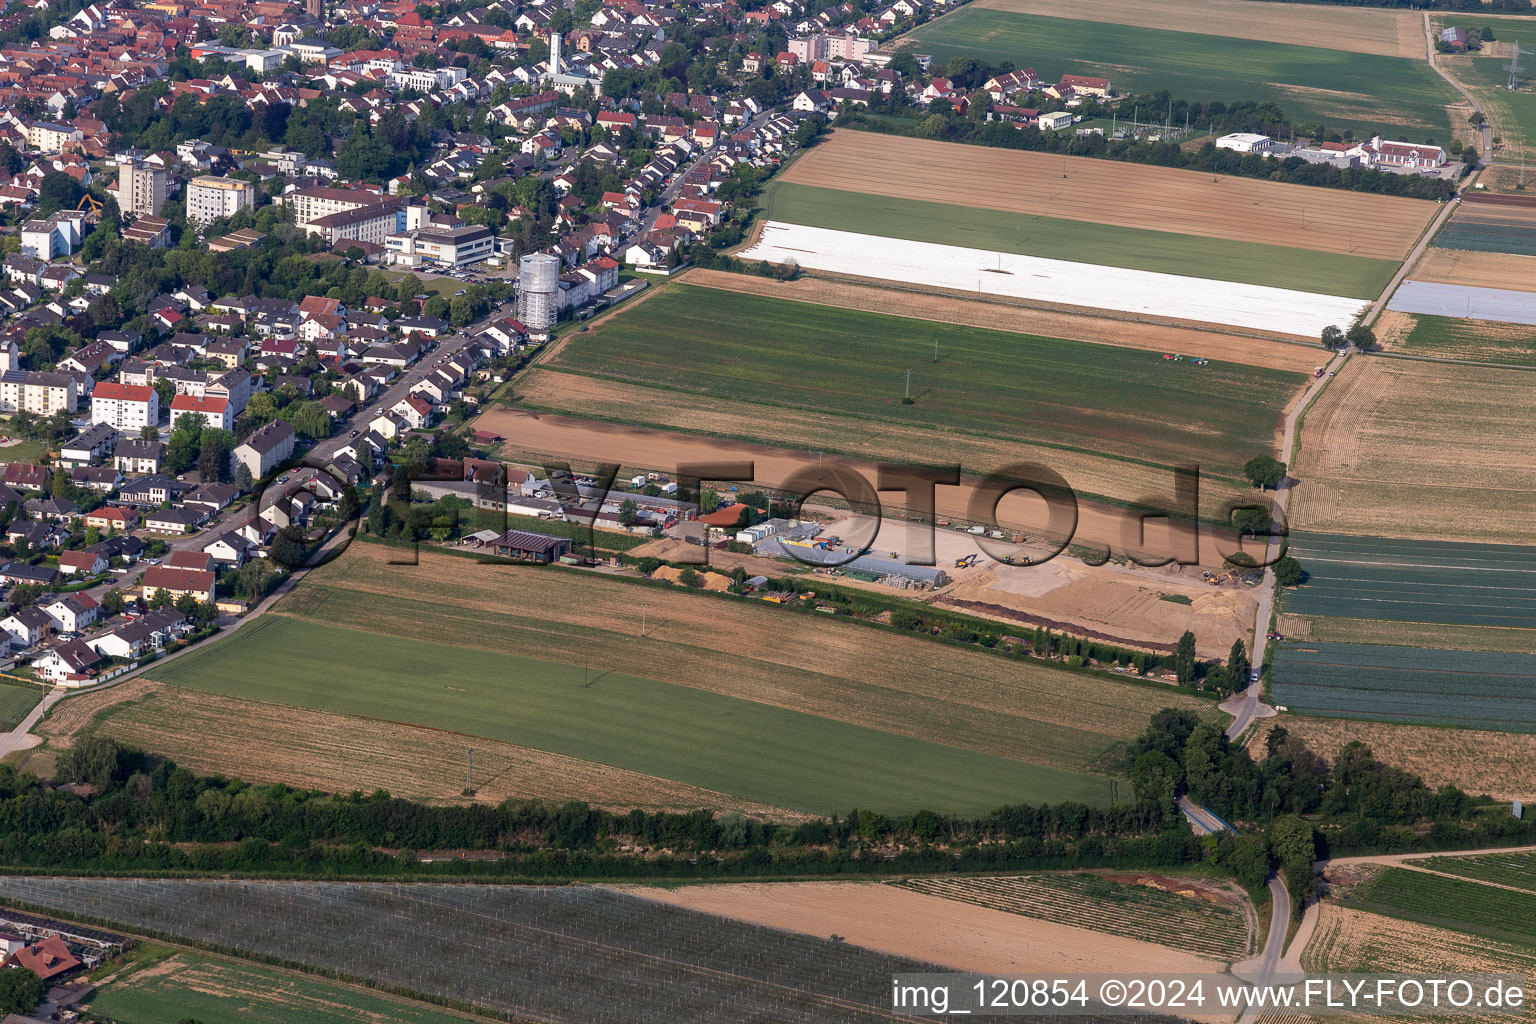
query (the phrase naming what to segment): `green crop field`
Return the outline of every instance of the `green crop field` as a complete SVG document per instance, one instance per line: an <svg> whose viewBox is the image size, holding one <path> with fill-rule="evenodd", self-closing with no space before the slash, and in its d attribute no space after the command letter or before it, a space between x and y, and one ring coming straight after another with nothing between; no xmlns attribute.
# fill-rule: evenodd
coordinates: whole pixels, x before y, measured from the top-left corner
<svg viewBox="0 0 1536 1024"><path fill-rule="evenodd" d="M953 245L1140 270L1362 298L1376 298L1390 281L1398 265L1388 260L1102 224L909 199L895 198L777 181L765 193L761 203L764 216L773 220L916 241Z"/></svg>
<svg viewBox="0 0 1536 1024"><path fill-rule="evenodd" d="M994 63L1009 59L1018 67L1034 67L1047 82L1067 73L1107 77L1117 93L1165 91L1188 101L1249 100L1277 103L1294 121L1321 121L1333 129L1349 128L1362 138L1378 132L1393 139L1404 135L1414 142L1432 137L1443 144L1450 140L1451 126L1445 107L1459 98L1422 60L1353 53L1337 50L1075 20L966 7L909 33L905 49L932 55L939 62L959 55ZM1142 111L1144 119L1158 120L1159 111Z"/></svg>
<svg viewBox="0 0 1536 1024"><path fill-rule="evenodd" d="M1518 163L1522 150L1529 159L1533 155L1532 146L1536 144L1536 92L1532 91L1529 57L1521 56L1528 69L1520 90L1510 91L1506 88L1509 76L1505 68L1507 57L1489 56L1474 56L1444 61L1444 66L1472 92L1485 111L1494 132L1504 140L1503 150L1496 157L1502 161ZM1501 40L1508 42L1514 38L1511 29L1505 28ZM1527 35L1526 42L1522 43L1523 53L1531 38Z"/></svg>
<svg viewBox="0 0 1536 1024"><path fill-rule="evenodd" d="M1317 714L1378 719L1414 724L1448 724L1503 731L1536 731L1536 656L1503 652L1470 651L1289 640L1275 652L1272 693L1276 703Z"/></svg>
<svg viewBox="0 0 1536 1024"><path fill-rule="evenodd" d="M21 684L0 683L0 731L10 731L40 702L44 693L43 688Z"/></svg>
<svg viewBox="0 0 1536 1024"><path fill-rule="evenodd" d="M1393 343L1393 350L1415 355L1467 359L1515 366L1536 367L1536 329L1524 325L1438 316L1429 314L1407 314L1413 322L1412 329ZM1536 232L1526 229L1526 234L1536 236Z"/></svg>
<svg viewBox="0 0 1536 1024"><path fill-rule="evenodd" d="M1075 800L1104 805L1111 797L1108 780L957 748L645 677L646 659L635 660L634 674L586 669L584 665L463 647L447 632L439 643L279 616L269 616L154 673L162 681L231 696L407 723L488 738L584 759L810 813L841 813L858 806L896 813L924 808L960 813L982 813L1006 803Z"/></svg>
<svg viewBox="0 0 1536 1024"><path fill-rule="evenodd" d="M90 1003L93 1014L124 1024L163 1024L189 1017L208 1024L463 1024L463 1017L339 985L258 967L180 953L171 959L139 970L130 968L100 987Z"/></svg>
<svg viewBox="0 0 1536 1024"><path fill-rule="evenodd" d="M1434 238L1435 247L1455 250L1502 253L1517 255L1536 256L1536 235L1528 221L1515 218L1501 219L1481 213L1475 219L1469 216L1455 216Z"/></svg>
<svg viewBox="0 0 1536 1024"><path fill-rule="evenodd" d="M1536 943L1536 895L1400 868L1389 868L1367 882L1344 891L1339 898L1346 905L1385 915L1498 939L1527 944Z"/></svg>
<svg viewBox="0 0 1536 1024"><path fill-rule="evenodd" d="M1486 881L1529 890L1536 892L1536 853L1507 853L1476 856L1452 856L1432 858L1416 862L1422 867L1475 880Z"/></svg>
<svg viewBox="0 0 1536 1024"><path fill-rule="evenodd" d="M764 420L776 417L774 407L831 413L848 419L851 431L863 420L1037 442L1069 452L1087 452L1150 465L1199 464L1209 475L1234 477L1252 454L1270 450L1282 408L1305 378L1298 374L1213 362L1202 366L1164 359L1159 353L902 318L678 284L568 342L547 364L555 369L673 390L681 404L694 397L760 405ZM903 404L905 376L910 369L913 403Z"/></svg>
<svg viewBox="0 0 1536 1024"><path fill-rule="evenodd" d="M1293 614L1461 625L1528 627L1536 620L1536 547L1527 546L1406 540L1296 533L1290 537L1290 552L1301 561L1309 576L1302 586L1284 593L1283 610Z"/></svg>

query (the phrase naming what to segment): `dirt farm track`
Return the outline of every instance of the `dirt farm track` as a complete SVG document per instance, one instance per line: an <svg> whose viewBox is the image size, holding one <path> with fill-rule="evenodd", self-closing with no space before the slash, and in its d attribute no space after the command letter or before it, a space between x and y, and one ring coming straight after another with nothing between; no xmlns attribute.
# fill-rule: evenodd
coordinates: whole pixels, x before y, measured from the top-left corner
<svg viewBox="0 0 1536 1024"><path fill-rule="evenodd" d="M794 184L1175 233L1389 259L1403 259L1437 207L1423 201L1089 158L990 148L842 130L802 156L784 173L783 180Z"/></svg>
<svg viewBox="0 0 1536 1024"><path fill-rule="evenodd" d="M1425 50L1422 22L1417 12L1342 8L1240 0L975 0L972 6L998 11L1257 40L1422 60Z"/></svg>

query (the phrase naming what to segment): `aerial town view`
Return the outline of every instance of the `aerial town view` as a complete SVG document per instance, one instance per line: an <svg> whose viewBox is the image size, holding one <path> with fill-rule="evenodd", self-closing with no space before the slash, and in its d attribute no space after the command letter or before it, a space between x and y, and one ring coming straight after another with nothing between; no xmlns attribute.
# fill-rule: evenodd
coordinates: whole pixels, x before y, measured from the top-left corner
<svg viewBox="0 0 1536 1024"><path fill-rule="evenodd" d="M1536 636L1536 0L10 0L0 8L0 1017L4 1024L868 1024L960 1016L1281 1024L1347 1019L1536 1020Z"/></svg>

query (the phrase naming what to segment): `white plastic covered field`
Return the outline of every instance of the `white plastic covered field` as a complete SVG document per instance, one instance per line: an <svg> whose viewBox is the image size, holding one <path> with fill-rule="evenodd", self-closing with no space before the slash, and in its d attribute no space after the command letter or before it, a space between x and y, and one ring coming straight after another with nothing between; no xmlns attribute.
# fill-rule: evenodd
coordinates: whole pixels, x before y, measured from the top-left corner
<svg viewBox="0 0 1536 1024"><path fill-rule="evenodd" d="M738 255L745 260L784 263L792 260L803 268L1055 303L1273 331L1314 338L1329 324L1345 329L1369 302L1359 299L1012 254L768 221L758 242Z"/></svg>

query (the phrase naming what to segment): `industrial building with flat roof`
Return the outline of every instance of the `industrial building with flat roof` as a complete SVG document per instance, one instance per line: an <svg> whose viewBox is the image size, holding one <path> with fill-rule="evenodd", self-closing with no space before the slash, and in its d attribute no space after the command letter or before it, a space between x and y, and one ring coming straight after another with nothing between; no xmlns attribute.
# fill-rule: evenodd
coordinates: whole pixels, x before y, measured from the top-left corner
<svg viewBox="0 0 1536 1024"><path fill-rule="evenodd" d="M892 578L908 581L918 586L936 589L943 587L950 581L944 570L934 566L909 565L900 561L868 555L860 555L849 560L849 553L782 540L777 536L769 536L755 546L755 554L765 557L791 558L809 565L837 569L847 574L877 580Z"/></svg>

